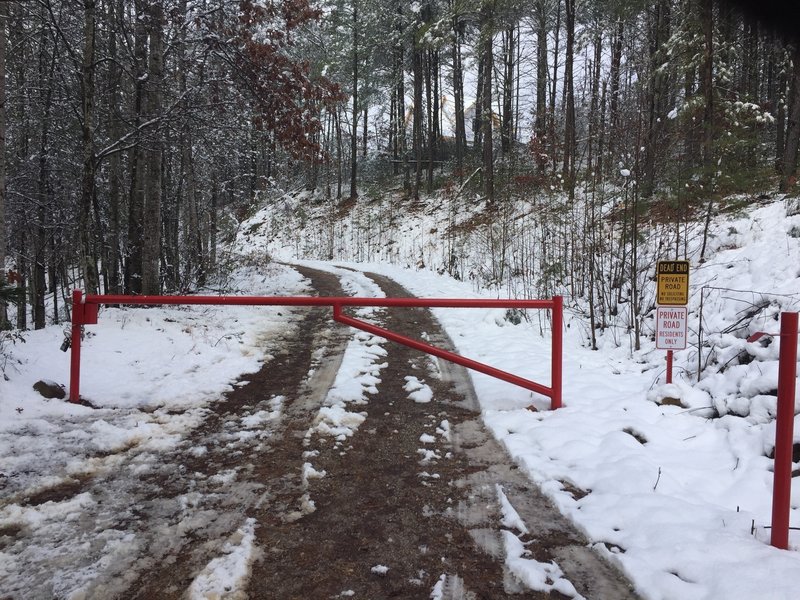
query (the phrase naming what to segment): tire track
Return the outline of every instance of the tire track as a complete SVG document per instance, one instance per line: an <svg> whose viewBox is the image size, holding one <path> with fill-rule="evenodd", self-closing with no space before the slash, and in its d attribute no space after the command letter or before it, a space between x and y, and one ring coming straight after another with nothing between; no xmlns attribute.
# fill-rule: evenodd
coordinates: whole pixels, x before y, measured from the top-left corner
<svg viewBox="0 0 800 600"><path fill-rule="evenodd" d="M257 516L260 524L255 534L263 553L250 578L247 597L293 599L350 597L357 598L429 598L433 590L443 600L490 598L566 598L558 592L535 592L524 587L505 565L496 485L501 482L509 501L515 504L523 518L549 522L546 534L524 538L538 560L565 559L564 547L576 551L578 566L588 565L586 577L573 567L567 574L581 593L590 598L633 598L628 582L597 556L584 557L585 540L516 469L481 424L471 383L463 369L443 363L401 345L385 344L388 351L377 394L369 399L366 418L344 452L315 437L302 451L314 453L313 466L327 475L308 484L317 510L289 522L267 505ZM381 324L390 329L452 349L453 345L427 309L388 310ZM410 296L401 286L383 276L367 273L391 297ZM429 389L432 402L409 400L409 390ZM295 446L281 453L288 462L301 449Z"/></svg>
<svg viewBox="0 0 800 600"><path fill-rule="evenodd" d="M212 559L225 553L224 546L227 541L237 537L237 531L246 518L266 512L285 515L297 509L296 503L302 492L301 472L303 447L302 438L339 368L348 333L332 323L328 308L308 308L299 313L292 326L275 346L274 356L256 373L244 376L238 386L213 408L206 420L183 445L184 450L173 463L185 476L175 477L158 476L154 483L173 504L200 482L222 473L236 472L235 482L221 486L216 492L200 497L192 512L213 513L201 529L183 537L181 545L168 548L169 553L149 558L156 568L144 575L130 588L125 597L145 600L155 598L181 598L194 580ZM325 272L299 267L293 267L310 280L312 288L320 295L343 295L338 278ZM242 416L275 413L280 415L260 437L244 437L240 436ZM197 456L196 448L208 448L208 452Z"/></svg>

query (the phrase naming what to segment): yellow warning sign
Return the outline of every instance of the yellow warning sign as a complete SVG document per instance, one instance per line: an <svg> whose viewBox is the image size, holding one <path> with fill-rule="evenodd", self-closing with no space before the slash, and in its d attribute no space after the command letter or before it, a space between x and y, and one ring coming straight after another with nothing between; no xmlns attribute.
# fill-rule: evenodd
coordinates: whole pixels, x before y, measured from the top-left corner
<svg viewBox="0 0 800 600"><path fill-rule="evenodd" d="M675 260L673 261L659 261L657 264L657 301L658 305L677 306L685 305L688 303L689 281L689 261Z"/></svg>

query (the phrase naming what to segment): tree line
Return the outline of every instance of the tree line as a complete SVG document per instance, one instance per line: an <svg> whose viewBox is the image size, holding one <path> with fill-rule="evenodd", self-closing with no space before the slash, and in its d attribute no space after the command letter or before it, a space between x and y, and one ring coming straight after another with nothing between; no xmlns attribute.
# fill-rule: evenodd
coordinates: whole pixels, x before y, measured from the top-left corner
<svg viewBox="0 0 800 600"><path fill-rule="evenodd" d="M64 318L68 299L62 291L77 285L91 292L146 294L187 291L205 285L221 259L217 247L226 220L243 216L261 191L305 187L339 203L352 202L369 182L395 178L405 197L433 203L443 185L468 186L496 208L520 188L559 189L570 200L601 183L614 182L626 190L619 236L629 244L638 237L638 221L653 210L676 222L702 211L710 219L714 201L727 193L776 186L787 192L795 185L800 129L800 48L727 3L710 0L427 0L269 0L0 0L0 265L9 264L26 301L18 303L15 318L0 307L0 320L24 329Z"/></svg>

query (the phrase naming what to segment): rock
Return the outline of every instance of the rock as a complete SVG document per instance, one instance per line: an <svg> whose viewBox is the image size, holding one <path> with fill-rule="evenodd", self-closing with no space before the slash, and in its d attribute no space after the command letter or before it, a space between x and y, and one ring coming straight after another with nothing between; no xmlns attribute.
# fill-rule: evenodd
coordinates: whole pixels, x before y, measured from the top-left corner
<svg viewBox="0 0 800 600"><path fill-rule="evenodd" d="M662 405L676 406L686 408L679 399L670 397L665 397L657 400L657 404Z"/></svg>
<svg viewBox="0 0 800 600"><path fill-rule="evenodd" d="M51 381L40 380L33 385L33 389L46 399L64 399L66 396L66 392L63 386Z"/></svg>

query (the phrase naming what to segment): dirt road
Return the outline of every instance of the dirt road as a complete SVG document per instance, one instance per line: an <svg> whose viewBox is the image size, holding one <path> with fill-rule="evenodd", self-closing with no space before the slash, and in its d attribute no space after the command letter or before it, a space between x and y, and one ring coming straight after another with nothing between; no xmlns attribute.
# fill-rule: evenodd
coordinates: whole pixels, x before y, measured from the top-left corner
<svg viewBox="0 0 800 600"><path fill-rule="evenodd" d="M356 423L344 434L322 418L354 332L332 322L328 309L305 309L295 315L283 336L272 343L273 358L220 402L210 407L202 424L173 451L150 459L149 469L135 469L146 458L131 452L117 471L64 491L61 499L88 492L103 499L104 510L76 528L76 535L87 535L102 522L131 533L126 555L108 566L86 594L87 598L175 598L213 596L202 584L226 569L224 559L248 546L245 573L215 597L279 599L356 598L567 598L578 594L595 600L635 598L626 579L589 549L585 540L517 469L483 427L470 381L463 369L364 334L356 334L362 349L372 353L372 366L357 373L369 388L366 401L337 416ZM426 309L404 309L373 313L369 318L388 328L447 348L453 345ZM507 558L507 551L520 543L527 551L524 558L559 565L543 579L551 593L533 591L525 569ZM344 295L336 275L297 266L319 295ZM59 591L32 572L11 598L59 597ZM408 296L406 290L383 276L367 274L389 297ZM80 558L66 560L68 570L83 567Z"/></svg>

